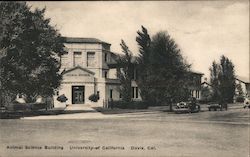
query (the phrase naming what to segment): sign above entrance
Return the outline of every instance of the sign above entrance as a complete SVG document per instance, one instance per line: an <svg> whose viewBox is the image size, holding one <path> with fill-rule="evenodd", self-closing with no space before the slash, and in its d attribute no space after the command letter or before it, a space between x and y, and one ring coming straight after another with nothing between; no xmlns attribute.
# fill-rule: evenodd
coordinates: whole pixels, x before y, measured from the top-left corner
<svg viewBox="0 0 250 157"><path fill-rule="evenodd" d="M62 82L80 82L78 81L83 82L94 82L94 72L91 71L87 69L80 67L75 67L73 68L68 70L63 73L63 75L64 81Z"/></svg>

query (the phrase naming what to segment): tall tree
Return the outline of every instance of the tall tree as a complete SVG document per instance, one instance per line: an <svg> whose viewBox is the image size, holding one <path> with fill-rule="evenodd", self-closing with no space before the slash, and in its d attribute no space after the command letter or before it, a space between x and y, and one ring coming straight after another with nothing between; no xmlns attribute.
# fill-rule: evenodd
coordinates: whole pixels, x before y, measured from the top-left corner
<svg viewBox="0 0 250 157"><path fill-rule="evenodd" d="M216 101L218 101L221 95L218 87L219 85L219 81L218 77L220 72L220 67L214 60L212 64L213 65L209 68L210 74L210 80L212 87L212 91L213 91L212 95L212 99Z"/></svg>
<svg viewBox="0 0 250 157"><path fill-rule="evenodd" d="M211 77L211 83L213 86L215 90L214 96L216 100L228 102L228 103L233 102L233 98L235 93L235 86L236 88L235 81L235 75L234 66L231 60L230 60L226 57L223 54L220 59L220 63L213 62L211 69L210 67Z"/></svg>
<svg viewBox="0 0 250 157"><path fill-rule="evenodd" d="M201 90L201 100L205 101L206 102L211 101L212 97L212 93L209 88L208 86L203 87L202 85Z"/></svg>
<svg viewBox="0 0 250 157"><path fill-rule="evenodd" d="M147 30L143 29L143 33L139 32L138 34L137 41L140 48L139 66L141 69L139 70L141 76L139 81L139 85L145 83L145 85L141 85L145 91L144 95L144 99L152 104L160 104L166 102L178 101L187 99L189 95L188 88L187 89L188 82L189 70L190 66L184 59L181 54L180 50L175 42L168 33L164 32L159 32L153 36L151 41L146 31Z"/></svg>
<svg viewBox="0 0 250 157"><path fill-rule="evenodd" d="M220 89L221 93L223 98L225 98L225 101L230 103L233 102L233 98L235 93L235 75L234 66L232 62L226 57L223 55L222 54L220 61L221 72L219 73Z"/></svg>
<svg viewBox="0 0 250 157"><path fill-rule="evenodd" d="M150 73L149 79L151 83L152 98L155 102L159 102L159 103L167 101L179 101L187 99L189 95L188 88L187 88L189 81L188 82L189 74L189 69L191 65L187 64L187 63L182 56L181 52L173 38L166 32L159 32L153 36L151 46L150 60L152 69Z"/></svg>
<svg viewBox="0 0 250 157"><path fill-rule="evenodd" d="M149 87L148 76L150 72L149 72L151 68L150 63L150 52L151 54L150 48L151 40L147 30L144 26L141 26L142 30L141 31L137 31L138 36L137 34L136 40L139 47L139 57L137 58L138 62L137 68L139 72L139 74L137 80L138 86L140 90L140 94L143 100L146 101L150 101L148 100L149 96Z"/></svg>
<svg viewBox="0 0 250 157"><path fill-rule="evenodd" d="M133 76L134 65L132 61L133 56L131 52L126 44L122 39L120 45L124 54L124 55L119 56L117 61L119 66L118 71L118 78L119 78L121 82L121 86L120 90L121 96L123 101L130 102L132 99L131 91L132 91L131 83Z"/></svg>
<svg viewBox="0 0 250 157"><path fill-rule="evenodd" d="M60 85L61 76L59 72L60 64L58 58L65 52L63 49L63 39L56 29L50 25L50 19L44 18L45 9L36 9L32 12L30 7L24 2L0 2L0 48L5 50L6 55L0 59L1 67L0 65L1 75L5 77L0 80L2 86L15 94L19 93L26 95L28 102L34 101L37 95L47 96L53 94L53 90Z"/></svg>

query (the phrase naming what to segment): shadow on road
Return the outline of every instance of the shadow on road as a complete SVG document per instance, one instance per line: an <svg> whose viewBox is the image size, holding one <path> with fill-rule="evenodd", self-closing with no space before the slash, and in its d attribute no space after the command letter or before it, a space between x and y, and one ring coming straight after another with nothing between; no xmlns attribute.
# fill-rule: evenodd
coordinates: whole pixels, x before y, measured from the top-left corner
<svg viewBox="0 0 250 157"><path fill-rule="evenodd" d="M9 111L1 112L0 115L0 119L19 119L23 117L29 117L40 116L56 115L67 114L84 113L97 112L94 110L63 110L65 109L57 110L53 109L51 110L43 110L33 111L29 110L25 111Z"/></svg>

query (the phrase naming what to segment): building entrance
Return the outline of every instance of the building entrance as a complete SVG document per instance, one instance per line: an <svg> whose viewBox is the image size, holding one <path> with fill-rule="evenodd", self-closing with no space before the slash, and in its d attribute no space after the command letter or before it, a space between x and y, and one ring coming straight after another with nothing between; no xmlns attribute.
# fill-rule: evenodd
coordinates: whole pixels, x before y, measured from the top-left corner
<svg viewBox="0 0 250 157"><path fill-rule="evenodd" d="M72 104L84 104L84 93L85 89L84 86L72 86Z"/></svg>

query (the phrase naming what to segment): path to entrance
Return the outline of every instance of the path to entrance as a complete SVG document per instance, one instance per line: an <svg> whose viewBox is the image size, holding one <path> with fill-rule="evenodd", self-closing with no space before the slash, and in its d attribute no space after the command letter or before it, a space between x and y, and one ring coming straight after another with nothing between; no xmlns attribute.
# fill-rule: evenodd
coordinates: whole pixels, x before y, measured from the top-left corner
<svg viewBox="0 0 250 157"><path fill-rule="evenodd" d="M73 104L68 106L64 109L64 113L57 115L46 115L30 117L24 117L21 119L90 119L97 118L95 119L103 118L104 115L99 112L98 112L91 107L91 105L87 104Z"/></svg>

